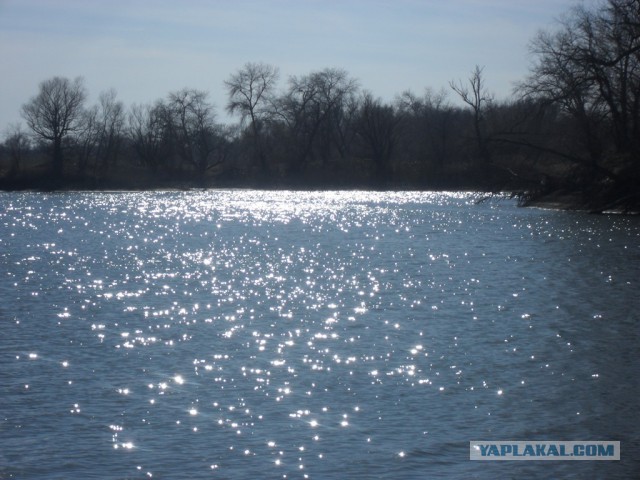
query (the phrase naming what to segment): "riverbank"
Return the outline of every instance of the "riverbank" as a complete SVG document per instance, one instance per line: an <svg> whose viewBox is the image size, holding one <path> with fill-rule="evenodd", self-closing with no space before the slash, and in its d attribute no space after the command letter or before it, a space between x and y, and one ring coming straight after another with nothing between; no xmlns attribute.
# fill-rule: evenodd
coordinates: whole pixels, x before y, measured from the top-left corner
<svg viewBox="0 0 640 480"><path fill-rule="evenodd" d="M389 180L383 181L370 178L332 178L315 177L287 178L275 176L261 178L237 172L220 175L197 178L190 172L152 172L146 169L137 167L130 167L125 171L108 172L102 176L67 174L61 179L55 179L45 171L33 171L14 177L0 177L0 191L32 191L53 192L76 191L142 191L165 190L218 189L302 190L358 190L381 191L474 191L490 195L496 192L514 192L524 189L525 185L518 185L502 182L500 188L489 187L484 183L469 175L459 175L454 178L435 178L429 181L418 179Z"/></svg>
<svg viewBox="0 0 640 480"><path fill-rule="evenodd" d="M532 194L524 193L520 194L520 205L524 207L528 207L574 211L581 211L596 214L613 214L640 215L640 192L629 194L598 196L592 196L585 192L560 190L557 190L542 194Z"/></svg>
<svg viewBox="0 0 640 480"><path fill-rule="evenodd" d="M107 176L102 178L70 176L57 180L46 174L30 175L11 178L0 178L0 191L68 192L73 191L91 191L95 192L211 189L227 189L231 188L273 190L359 190L382 191L475 191L484 196L480 199L495 197L517 198L520 206L525 207L610 214L640 215L640 193L628 189L591 192L563 189L544 191L533 189L524 189L520 186L506 185L498 190L468 181L458 181L419 183L408 182L380 184L368 182L329 182L325 180L292 182L275 179L259 181L247 179L240 176L228 176L195 180L191 177L178 175L154 175L142 169L125 176L121 175Z"/></svg>

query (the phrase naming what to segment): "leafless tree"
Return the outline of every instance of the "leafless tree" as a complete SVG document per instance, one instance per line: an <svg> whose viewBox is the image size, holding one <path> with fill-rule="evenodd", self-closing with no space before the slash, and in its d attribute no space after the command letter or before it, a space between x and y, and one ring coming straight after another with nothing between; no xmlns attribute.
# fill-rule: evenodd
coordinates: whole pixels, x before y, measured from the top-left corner
<svg viewBox="0 0 640 480"><path fill-rule="evenodd" d="M75 146L77 161L77 166L78 174L82 176L86 173L88 167L92 159L94 159L100 140L100 128L98 116L99 112L97 105L84 109L79 123L80 127L76 133L75 140Z"/></svg>
<svg viewBox="0 0 640 480"><path fill-rule="evenodd" d="M487 90L484 84L483 71L483 67L476 66L466 84L460 80L457 82L451 81L449 85L454 92L458 94L464 103L471 107L474 120L474 131L480 158L487 167L491 163L490 152L488 147L485 129L485 123L487 111L490 107L493 101L493 97Z"/></svg>
<svg viewBox="0 0 640 480"><path fill-rule="evenodd" d="M586 158L574 158L575 162L587 166L595 173L613 176L604 166L608 151L608 144L612 144L616 156L620 158L637 158L640 151L640 0L609 0L597 8L591 9L581 6L573 8L554 31L541 31L529 46L535 58L528 77L519 86L519 92L524 96L559 105L564 113L572 117L579 128L581 141L586 150Z"/></svg>
<svg viewBox="0 0 640 480"><path fill-rule="evenodd" d="M350 77L344 69L328 68L317 73L315 80L318 85L322 108L326 113L326 118L320 129L321 144L327 148L320 150L323 161L327 160L331 154L331 146L335 147L340 157L344 157L349 143L348 138L350 123L356 115L357 105L357 100L356 96L359 88L359 82L355 79Z"/></svg>
<svg viewBox="0 0 640 480"><path fill-rule="evenodd" d="M392 156L399 140L401 116L396 112L392 106L383 104L381 100L374 98L371 93L365 92L361 101L356 130L366 146L375 164L377 177L379 182L384 182L390 179Z"/></svg>
<svg viewBox="0 0 640 480"><path fill-rule="evenodd" d="M79 121L81 117L83 105L86 97L86 92L82 78L79 77L72 81L63 77L54 77L39 84L39 93L28 102L22 106L22 115L28 126L33 132L36 137L52 143L53 151L52 174L57 180L63 176L64 163L63 152L63 141L67 135L75 132L80 128Z"/></svg>
<svg viewBox="0 0 640 480"><path fill-rule="evenodd" d="M111 167L115 166L122 141L122 134L125 119L124 110L124 105L116 99L116 91L111 89L100 94L98 104L83 110L79 123L74 142L78 164L78 173L83 176L91 163L94 176L102 175Z"/></svg>
<svg viewBox="0 0 640 480"><path fill-rule="evenodd" d="M100 94L98 108L98 118L99 138L98 151L97 153L98 161L96 166L100 166L103 170L116 165L122 141L122 134L125 122L125 111L123 102L117 100L117 95L115 89L110 89Z"/></svg>
<svg viewBox="0 0 640 480"><path fill-rule="evenodd" d="M218 147L218 132L219 128L215 123L214 107L207 99L207 93L199 90L185 89L170 93L167 106L171 115L177 150L182 160L192 166L199 175L203 176L209 170L221 163L220 156L214 155Z"/></svg>
<svg viewBox="0 0 640 480"><path fill-rule="evenodd" d="M292 133L294 145L297 151L296 168L299 169L312 159L316 149L321 163L330 157L331 149L335 148L340 156L345 156L348 122L351 113L355 115L356 95L358 88L358 82L341 69L327 68L304 76L289 78L289 90L281 101L281 113Z"/></svg>
<svg viewBox="0 0 640 480"><path fill-rule="evenodd" d="M430 88L426 88L423 95L419 96L409 91L403 93L396 101L399 110L407 120L407 128L410 132L409 136L417 145L417 155L423 163L428 164L428 168L437 175L441 175L452 153L454 140L457 134L454 123L454 119L456 111L447 99L447 90L443 89L436 91Z"/></svg>
<svg viewBox="0 0 640 480"><path fill-rule="evenodd" d="M128 133L135 151L141 163L149 168L154 172L163 164L166 162L167 156L165 150L167 145L170 128L167 123L166 107L163 102L159 101L152 105L132 105L128 119Z"/></svg>
<svg viewBox="0 0 640 480"><path fill-rule="evenodd" d="M6 148L10 161L10 168L7 176L11 178L19 173L21 163L26 153L30 148L30 142L28 136L20 124L13 124L8 127L5 137L4 146Z"/></svg>
<svg viewBox="0 0 640 480"><path fill-rule="evenodd" d="M263 173L267 173L267 161L261 136L261 122L270 116L273 111L273 94L279 74L277 67L262 63L248 63L236 73L232 75L224 83L227 89L229 99L226 110L231 114L239 114L242 123L249 119L257 156Z"/></svg>

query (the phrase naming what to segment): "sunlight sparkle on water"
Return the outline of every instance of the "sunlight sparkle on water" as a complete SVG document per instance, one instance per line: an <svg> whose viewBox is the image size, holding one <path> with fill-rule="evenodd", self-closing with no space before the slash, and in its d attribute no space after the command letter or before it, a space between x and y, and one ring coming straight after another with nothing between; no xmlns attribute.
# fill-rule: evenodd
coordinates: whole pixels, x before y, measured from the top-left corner
<svg viewBox="0 0 640 480"><path fill-rule="evenodd" d="M6 297L0 316L16 320L2 323L7 377L3 417L11 432L0 455L31 463L37 478L40 459L47 458L52 477L64 475L70 464L57 451L73 443L78 477L91 477L90 465L109 465L103 477L140 478L150 469L159 478L252 478L257 476L287 478L449 477L468 478L475 471L451 449L444 449L438 462L425 453L448 439L490 432L497 438L515 431L555 431L562 424L562 435L577 438L584 431L618 434L635 441L637 434L616 414L634 403L618 385L634 381L637 361L627 336L629 312L640 310L637 298L638 227L626 219L595 218L516 208L511 200L474 204L475 195L428 192L333 192L205 190L184 192L18 194L0 210L0 289ZM36 438L58 431L56 442L27 442L26 430Z"/></svg>

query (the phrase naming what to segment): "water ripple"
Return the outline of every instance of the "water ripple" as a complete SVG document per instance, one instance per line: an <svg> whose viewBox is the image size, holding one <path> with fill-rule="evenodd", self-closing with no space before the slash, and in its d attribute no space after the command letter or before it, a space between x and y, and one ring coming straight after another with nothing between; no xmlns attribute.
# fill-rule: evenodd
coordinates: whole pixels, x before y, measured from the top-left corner
<svg viewBox="0 0 640 480"><path fill-rule="evenodd" d="M590 475L595 471L612 478L626 478L639 467L631 445L638 445L636 400L639 392L636 317L640 226L636 219L522 209L505 200L475 205L473 194L420 192L276 192L226 191L125 193L0 194L0 291L1 375L7 391L0 400L3 434L0 477L85 477L105 475L111 478L168 477L352 478L495 477L506 471L468 463L468 441L475 439L621 439L624 459L616 465L557 465L527 471L533 477Z"/></svg>

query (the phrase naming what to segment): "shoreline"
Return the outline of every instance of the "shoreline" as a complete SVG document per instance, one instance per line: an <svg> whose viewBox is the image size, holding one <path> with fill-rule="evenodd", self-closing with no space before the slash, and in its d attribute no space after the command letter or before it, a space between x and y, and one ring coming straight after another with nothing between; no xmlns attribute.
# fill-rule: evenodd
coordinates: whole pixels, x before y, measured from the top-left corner
<svg viewBox="0 0 640 480"><path fill-rule="evenodd" d="M607 201L600 199L586 198L586 194L582 192L570 192L562 191L554 191L544 194L526 199L521 202L521 207L568 211L572 211L593 214L611 214L632 216L636 216L640 215L640 206L631 202L625 202L625 198L617 198L612 201Z"/></svg>
<svg viewBox="0 0 640 480"><path fill-rule="evenodd" d="M398 184L380 185L365 183L340 183L328 184L321 182L302 182L282 183L265 181L261 182L223 181L218 184L199 185L186 181L134 182L107 181L99 185L91 185L70 179L56 186L42 178L13 183L0 178L0 192L59 193L81 192L86 193L115 193L169 191L199 191L212 189L233 190L306 191L348 191L395 192L408 191L474 192L481 196L477 203L493 198L517 199L519 207L580 212L594 214L613 214L635 216L640 215L639 195L624 197L613 196L614 201L587 197L587 193L578 191L555 190L542 194L515 188L504 188L497 191L478 185L447 185L443 184L423 185Z"/></svg>

